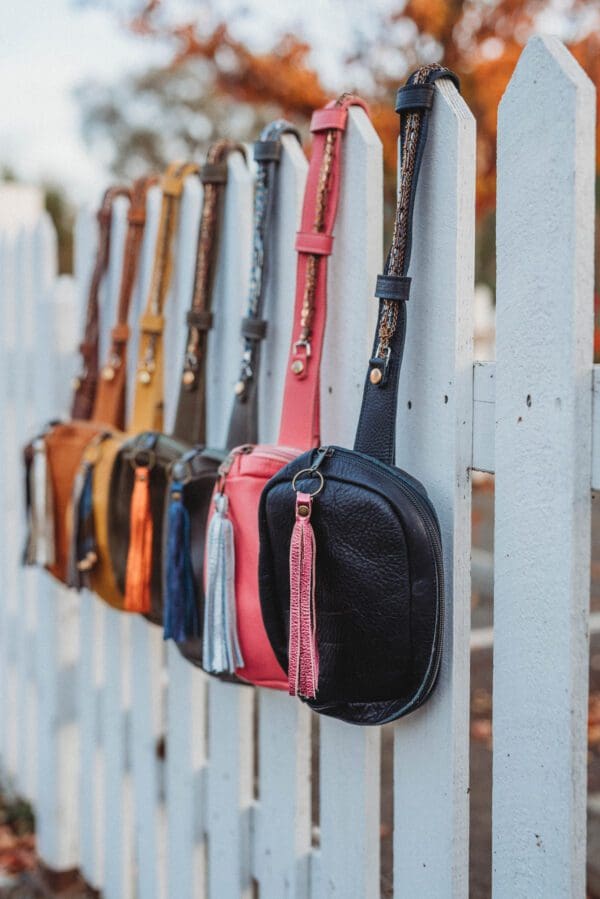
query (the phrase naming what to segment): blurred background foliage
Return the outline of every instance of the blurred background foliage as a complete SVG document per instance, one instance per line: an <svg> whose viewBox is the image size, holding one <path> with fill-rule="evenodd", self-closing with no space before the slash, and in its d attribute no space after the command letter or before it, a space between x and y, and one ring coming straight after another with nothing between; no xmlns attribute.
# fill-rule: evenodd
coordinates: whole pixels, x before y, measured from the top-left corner
<svg viewBox="0 0 600 899"><path fill-rule="evenodd" d="M235 24L265 11L261 0L246 0L224 13L220 1L189 4L157 0L132 4L124 17L122 6L107 0L80 0L110 9L139 40L162 42L168 53L164 66L128 77L109 86L96 83L83 84L78 92L84 134L91 147L107 152L114 175L132 177L149 167L159 169L173 156L199 157L218 134L247 141L255 137L262 124L276 115L285 115L298 125L309 143L308 125L312 111L336 94L335 88L326 81L324 61L299 30L276 34L256 42L241 39ZM545 29L557 31L598 88L600 104L600 4L595 0L409 0L382 8L361 3L339 4L353 38L341 63L345 89L356 90L369 102L374 124L384 145L386 217L389 224L394 206L398 120L394 110L394 94L407 75L420 64L437 60L458 72L463 94L477 119L477 209L478 223L477 280L494 287L494 222L497 107L525 42L532 33Z"/></svg>

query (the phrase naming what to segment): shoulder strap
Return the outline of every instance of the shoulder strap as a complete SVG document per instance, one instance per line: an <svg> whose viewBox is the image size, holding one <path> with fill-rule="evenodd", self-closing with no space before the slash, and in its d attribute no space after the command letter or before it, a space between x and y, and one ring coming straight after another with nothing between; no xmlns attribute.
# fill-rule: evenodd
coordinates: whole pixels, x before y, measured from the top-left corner
<svg viewBox="0 0 600 899"><path fill-rule="evenodd" d="M203 202L197 247L195 277L190 309L186 316L187 330L186 347L181 378L174 432L174 436L190 444L205 444L206 422L206 353L208 332L213 324L212 299L218 257L224 196L227 180L227 159L232 152L239 152L246 158L245 148L228 140L219 140L209 147L206 163L200 169L200 178L203 184Z"/></svg>
<svg viewBox="0 0 600 899"><path fill-rule="evenodd" d="M255 193L251 273L246 315L242 320L241 329L243 348L239 379L235 387L235 394L226 443L228 449L243 444L253 444L258 442L258 389L261 351L261 344L267 333L267 323L263 316L269 263L267 237L271 232L275 206L277 175L281 153L281 136L287 133L294 135L300 143L299 133L291 124L283 120L277 120L264 128L258 141L254 143L254 158L257 164L257 172Z"/></svg>
<svg viewBox="0 0 600 899"><path fill-rule="evenodd" d="M147 430L163 431L164 377L163 335L164 325L163 311L170 285L173 265L173 243L177 222L182 191L186 177L199 172L199 165L176 162L169 165L161 181L162 197L161 214L156 242L152 278L146 305L139 322L140 335L137 372L137 379L132 418L129 429L136 433Z"/></svg>
<svg viewBox="0 0 600 899"><path fill-rule="evenodd" d="M298 255L294 319L278 443L306 450L320 443L320 365L326 318L327 280L327 258L333 251L333 231L339 196L342 136L346 128L349 106L360 105L368 112L365 102L352 95L344 95L314 113L311 124L314 140L304 197L301 225L295 244Z"/></svg>
<svg viewBox="0 0 600 899"><path fill-rule="evenodd" d="M372 357L370 361L364 388L362 404L354 446L355 450L372 456L390 465L395 464L395 441L398 387L406 330L406 303L409 299L410 279L407 275L410 260L413 210L419 172L427 136L428 121L435 95L434 82L441 78L450 78L459 89L458 79L452 72L438 65L430 65L421 68L410 76L406 85L398 90L395 110L400 114L400 183L392 243L386 262L383 275L378 276L374 295L379 299L379 313Z"/></svg>
<svg viewBox="0 0 600 899"><path fill-rule="evenodd" d="M99 359L99 296L100 286L109 263L110 235L113 202L119 196L130 198L129 188L122 186L113 186L106 190L97 216L99 227L96 258L89 289L83 338L79 348L81 359L80 374L75 378L71 414L72 419L89 419L92 413L98 377Z"/></svg>
<svg viewBox="0 0 600 899"><path fill-rule="evenodd" d="M111 333L111 343L106 362L101 371L97 390L92 418L109 426L123 430L125 426L125 398L127 375L127 345L130 334L128 323L130 303L136 278L146 219L146 199L148 190L159 181L155 175L137 179L132 186L119 296L116 322Z"/></svg>

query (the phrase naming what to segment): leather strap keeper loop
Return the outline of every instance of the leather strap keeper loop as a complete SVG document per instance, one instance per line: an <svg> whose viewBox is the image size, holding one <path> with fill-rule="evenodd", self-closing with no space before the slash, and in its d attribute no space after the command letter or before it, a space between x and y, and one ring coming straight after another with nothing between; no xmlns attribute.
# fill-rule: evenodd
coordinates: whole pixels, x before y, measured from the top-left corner
<svg viewBox="0 0 600 899"><path fill-rule="evenodd" d="M331 255L333 247L333 236L328 234L316 232L297 232L295 245L295 249L299 252L315 255Z"/></svg>
<svg viewBox="0 0 600 899"><path fill-rule="evenodd" d="M130 330L127 324L118 324L113 327L111 333L111 337L114 343L123 344L127 343L130 335Z"/></svg>
<svg viewBox="0 0 600 899"><path fill-rule="evenodd" d="M183 190L184 179L179 175L171 175L168 173L163 176L161 183L161 189L164 196L180 197Z"/></svg>
<svg viewBox="0 0 600 899"><path fill-rule="evenodd" d="M312 115L310 129L312 133L316 132L334 129L344 131L347 123L348 111L346 107L333 107L316 110Z"/></svg>
<svg viewBox="0 0 600 899"><path fill-rule="evenodd" d="M186 322L188 326L196 328L201 331L207 331L211 329L213 325L213 315L211 312L204 310L189 310L186 315Z"/></svg>
<svg viewBox="0 0 600 899"><path fill-rule="evenodd" d="M281 145L279 141L256 141L253 146L253 154L255 162L279 162L281 154Z"/></svg>
<svg viewBox="0 0 600 899"><path fill-rule="evenodd" d="M164 317L161 315L146 313L140 318L140 330L145 333L150 334L162 334L164 327Z"/></svg>
<svg viewBox="0 0 600 899"><path fill-rule="evenodd" d="M398 90L396 97L396 104L395 109L397 113L410 110L423 109L429 110L433 107L433 102L435 87L433 83L425 84L409 84L405 85Z"/></svg>
<svg viewBox="0 0 600 899"><path fill-rule="evenodd" d="M227 184L227 167L226 163L205 163L200 170L200 179L203 184Z"/></svg>
<svg viewBox="0 0 600 899"><path fill-rule="evenodd" d="M249 317L245 317L242 321L241 330L242 337L252 340L262 340L265 338L267 331L267 320L259 319Z"/></svg>
<svg viewBox="0 0 600 899"><path fill-rule="evenodd" d="M90 357L94 352L95 348L94 344L85 341L80 343L78 348L80 353L84 358L84 359Z"/></svg>
<svg viewBox="0 0 600 899"><path fill-rule="evenodd" d="M374 294L376 298L394 301L409 301L411 277L406 276L384 275L382 274L377 276L376 288Z"/></svg>
<svg viewBox="0 0 600 899"><path fill-rule="evenodd" d="M137 207L131 206L129 210L127 219L129 224L133 225L144 226L146 221L146 214L145 207Z"/></svg>

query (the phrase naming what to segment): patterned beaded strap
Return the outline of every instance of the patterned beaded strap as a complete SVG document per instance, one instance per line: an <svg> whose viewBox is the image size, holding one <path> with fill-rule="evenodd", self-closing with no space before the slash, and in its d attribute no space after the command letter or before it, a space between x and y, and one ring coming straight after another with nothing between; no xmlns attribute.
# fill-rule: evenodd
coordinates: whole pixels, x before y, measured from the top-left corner
<svg viewBox="0 0 600 899"><path fill-rule="evenodd" d="M378 276L374 295L379 299L379 312L373 351L369 364L354 449L372 456L391 465L395 464L395 443L397 396L406 329L406 304L409 298L410 279L407 275L410 260L413 210L418 178L427 136L428 122L436 91L435 80L448 77L458 89L458 79L453 73L434 63L415 71L397 94L396 109L400 116L400 181L392 242L383 274Z"/></svg>
<svg viewBox="0 0 600 899"><path fill-rule="evenodd" d="M299 141L299 134L291 124L283 120L276 120L265 127L254 147L254 158L258 167L255 192L251 275L246 316L242 321L241 331L243 350L239 378L235 388L235 399L229 423L226 445L229 449L241 444L258 442L258 380L260 364L261 344L267 333L267 321L263 318L266 288L268 280L269 247L267 241L271 232L277 189L277 173L281 156L281 139L284 134L291 134Z"/></svg>
<svg viewBox="0 0 600 899"><path fill-rule="evenodd" d="M227 161L231 153L238 152L246 156L243 146L228 140L218 140L209 147L206 161L199 173L203 186L203 203L198 237L194 284L190 308L186 317L187 333L174 432L174 436L189 444L201 444L205 443L206 419L206 354L208 333L213 324L212 297L218 259L223 203L228 176Z"/></svg>

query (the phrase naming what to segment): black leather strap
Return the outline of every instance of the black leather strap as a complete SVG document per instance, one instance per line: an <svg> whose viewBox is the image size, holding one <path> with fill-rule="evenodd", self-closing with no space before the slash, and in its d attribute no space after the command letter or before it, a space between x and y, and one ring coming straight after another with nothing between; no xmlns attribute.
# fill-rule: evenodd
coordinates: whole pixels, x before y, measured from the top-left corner
<svg viewBox="0 0 600 899"><path fill-rule="evenodd" d="M300 137L296 129L286 121L278 120L266 126L254 147L254 157L258 165L254 210L253 259L246 317L242 321L241 332L244 343L239 379L236 385L234 402L229 423L226 445L228 449L242 444L258 442L258 383L260 364L260 345L266 334L268 324L263 318L263 312L268 274L269 251L268 240L270 234L275 205L277 172L281 151L281 136L287 133L293 134L300 142Z"/></svg>
<svg viewBox="0 0 600 899"><path fill-rule="evenodd" d="M390 465L395 465L395 440L398 388L406 331L406 303L409 296L410 280L407 276L410 261L413 211L419 172L426 143L429 117L435 94L434 82L441 78L448 78L459 88L458 78L449 70L437 65L423 67L411 75L406 85L398 91L396 108L401 117L400 128L401 179L392 244L386 262L384 275L378 277L375 294L379 299L379 313L372 356L369 363L354 446L355 450L372 456Z"/></svg>

